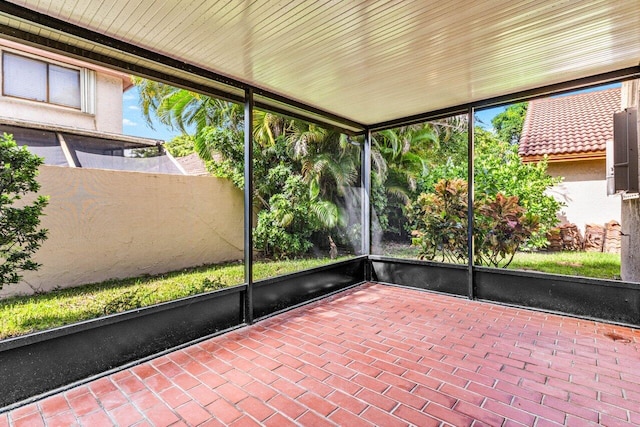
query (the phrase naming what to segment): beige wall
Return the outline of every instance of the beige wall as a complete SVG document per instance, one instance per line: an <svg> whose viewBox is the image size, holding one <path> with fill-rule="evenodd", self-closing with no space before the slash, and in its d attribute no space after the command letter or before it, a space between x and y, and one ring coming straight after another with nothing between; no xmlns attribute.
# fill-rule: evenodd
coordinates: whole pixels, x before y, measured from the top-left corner
<svg viewBox="0 0 640 427"><path fill-rule="evenodd" d="M117 133L121 134L123 130L123 82L120 78L99 73L97 73L96 80L96 104L95 125L95 130L105 132Z"/></svg>
<svg viewBox="0 0 640 427"><path fill-rule="evenodd" d="M67 127L73 127L81 129L117 133L122 133L122 124L123 114L122 110L123 82L121 78L100 73L96 73L96 115L84 113L77 109L0 95L0 117L8 118L14 120L21 120Z"/></svg>
<svg viewBox="0 0 640 427"><path fill-rule="evenodd" d="M563 182L550 191L558 200L562 201L567 205L562 209L561 222L575 223L584 233L585 225L591 223L603 225L611 220L621 221L621 202L619 196L607 196L605 174L606 168L604 159L597 160L587 160L571 162L556 162L548 164L548 171L550 175L564 177Z"/></svg>
<svg viewBox="0 0 640 427"><path fill-rule="evenodd" d="M50 290L57 287L68 287L110 279L160 273L204 264L243 259L243 194L228 181L212 177L143 174L143 173L42 166L39 180L42 184L41 194L51 196L41 224L49 230L49 237L35 256L35 260L43 264L38 272L25 272L23 284L5 286L0 296Z"/></svg>

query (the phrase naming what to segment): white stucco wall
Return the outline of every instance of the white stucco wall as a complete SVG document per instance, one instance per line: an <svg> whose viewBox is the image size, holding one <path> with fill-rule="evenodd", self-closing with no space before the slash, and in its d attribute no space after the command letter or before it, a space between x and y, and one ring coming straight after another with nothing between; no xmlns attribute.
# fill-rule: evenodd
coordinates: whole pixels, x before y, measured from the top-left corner
<svg viewBox="0 0 640 427"><path fill-rule="evenodd" d="M548 164L548 171L550 175L564 177L563 182L550 191L553 196L567 205L562 209L561 222L566 223L575 223L584 233L585 225L592 223L603 225L611 220L621 221L621 205L620 196L607 196L606 191L605 168L605 159L587 160L568 162L554 162Z"/></svg>
<svg viewBox="0 0 640 427"><path fill-rule="evenodd" d="M96 101L95 130L104 132L108 132L121 134L123 130L123 80L113 76L97 73L96 92Z"/></svg>
<svg viewBox="0 0 640 427"><path fill-rule="evenodd" d="M0 116L14 120L20 120L97 131L116 133L122 133L122 121L123 115L122 111L123 81L119 78L101 73L96 73L96 115L84 113L78 109L0 95Z"/></svg>
<svg viewBox="0 0 640 427"><path fill-rule="evenodd" d="M42 227L49 229L49 236L33 259L43 265L37 272L24 272L24 281L20 284L7 286L0 292L0 296L51 290L57 287L70 287L114 278L135 277L146 274L156 274L206 264L243 259L243 193L226 180L210 177L148 174L133 172L42 166L39 180L42 185L40 193L51 197L42 220Z"/></svg>

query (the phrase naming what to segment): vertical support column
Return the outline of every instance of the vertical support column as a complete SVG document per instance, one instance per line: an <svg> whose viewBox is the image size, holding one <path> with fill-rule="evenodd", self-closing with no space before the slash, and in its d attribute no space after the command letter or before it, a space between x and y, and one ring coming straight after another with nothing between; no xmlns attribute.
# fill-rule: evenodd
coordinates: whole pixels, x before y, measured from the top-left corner
<svg viewBox="0 0 640 427"><path fill-rule="evenodd" d="M371 224L370 201L371 189L371 131L366 129L363 147L361 154L361 200L362 206L361 210L362 234L361 251L362 255L369 255L371 250L371 234L370 230Z"/></svg>
<svg viewBox="0 0 640 427"><path fill-rule="evenodd" d="M622 227L621 252L621 278L625 281L635 282L640 281L640 199L628 199L626 200L621 198L621 223ZM640 111L640 80L631 80L622 83L621 94L621 109L630 108L636 108ZM640 114L637 115L636 131L640 136ZM638 156L640 162L640 153L634 153L633 155ZM629 179L640 179L636 176Z"/></svg>
<svg viewBox="0 0 640 427"><path fill-rule="evenodd" d="M245 89L244 116L244 280L247 285L247 291L245 295L244 319L246 323L253 324L253 233L253 191L254 187L253 170L253 117L254 101L252 88Z"/></svg>
<svg viewBox="0 0 640 427"><path fill-rule="evenodd" d="M366 128L361 158L361 227L362 232L361 241L361 255L371 255L371 207L370 203L371 191L371 131ZM371 264L368 259L365 263L365 275L364 280L371 281Z"/></svg>
<svg viewBox="0 0 640 427"><path fill-rule="evenodd" d="M469 106L468 115L468 157L467 161L468 165L468 175L467 179L468 187L468 208L467 212L468 222L467 227L468 249L468 296L471 300L475 299L473 271L475 249L474 246L474 210L473 206L474 202L474 121L475 109Z"/></svg>

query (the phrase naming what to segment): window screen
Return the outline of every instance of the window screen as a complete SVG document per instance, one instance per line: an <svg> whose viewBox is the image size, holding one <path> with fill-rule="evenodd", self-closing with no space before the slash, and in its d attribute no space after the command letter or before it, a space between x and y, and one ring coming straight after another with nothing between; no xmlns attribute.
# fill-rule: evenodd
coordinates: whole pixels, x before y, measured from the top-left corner
<svg viewBox="0 0 640 427"><path fill-rule="evenodd" d="M76 108L80 108L80 75L79 71L54 65L49 65L49 101L52 103L68 106Z"/></svg>
<svg viewBox="0 0 640 427"><path fill-rule="evenodd" d="M48 165L69 166L65 156L57 138L54 132L12 126L0 125L0 133L6 133L12 135L18 146L27 146L28 150L33 153L44 158L44 163Z"/></svg>
<svg viewBox="0 0 640 427"><path fill-rule="evenodd" d="M3 57L3 94L33 100L67 106L80 109L81 105L80 71L9 53L4 52Z"/></svg>
<svg viewBox="0 0 640 427"><path fill-rule="evenodd" d="M38 101L47 101L47 64L43 62L20 56L5 53L3 56L3 94Z"/></svg>
<svg viewBox="0 0 640 427"><path fill-rule="evenodd" d="M164 155L157 146L149 146L127 142L103 139L67 134L63 134L64 140L75 153L82 168L91 168L172 174L182 174L168 156Z"/></svg>

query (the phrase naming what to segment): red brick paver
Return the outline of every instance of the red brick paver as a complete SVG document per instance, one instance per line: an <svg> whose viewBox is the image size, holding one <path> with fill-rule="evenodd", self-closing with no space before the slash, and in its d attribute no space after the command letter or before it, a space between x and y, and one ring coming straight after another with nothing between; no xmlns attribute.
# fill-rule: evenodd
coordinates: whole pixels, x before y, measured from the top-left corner
<svg viewBox="0 0 640 427"><path fill-rule="evenodd" d="M152 361L0 415L0 426L117 425L147 426L222 425L383 425L528 426L587 425L637 425L640 421L640 330L477 302L403 288L369 284L158 358Z"/></svg>

